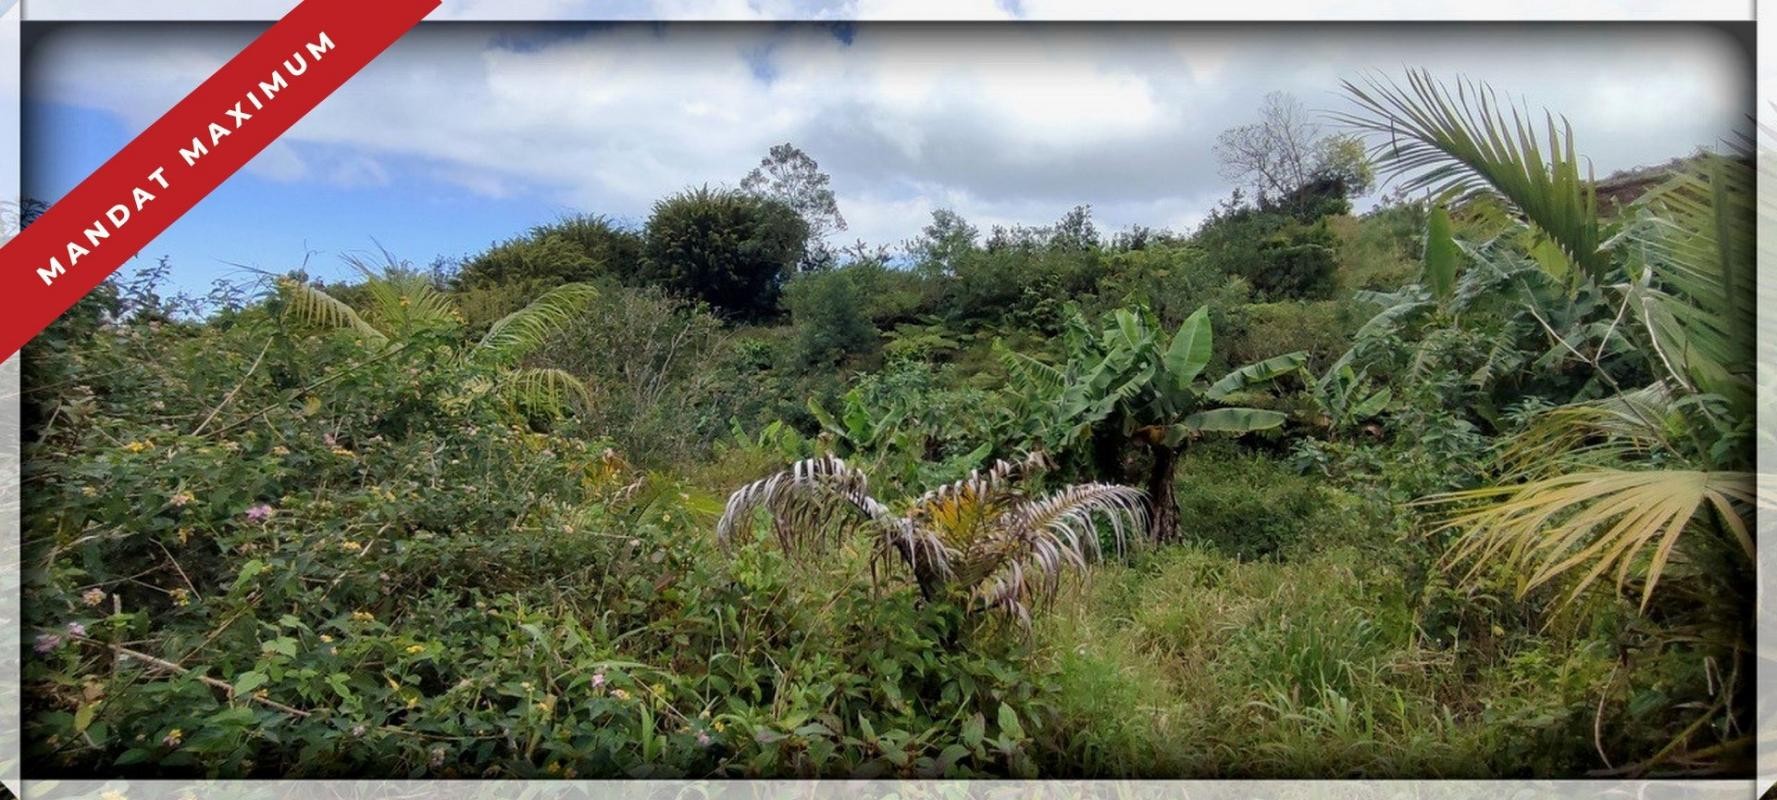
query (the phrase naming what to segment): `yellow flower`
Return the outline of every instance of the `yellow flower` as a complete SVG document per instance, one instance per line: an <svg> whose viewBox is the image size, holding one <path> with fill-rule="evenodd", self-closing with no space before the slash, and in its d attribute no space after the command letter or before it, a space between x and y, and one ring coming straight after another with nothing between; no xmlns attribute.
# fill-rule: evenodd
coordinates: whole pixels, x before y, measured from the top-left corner
<svg viewBox="0 0 1777 800"><path fill-rule="evenodd" d="M406 652L410 654L418 654L425 651L425 646L418 644L407 646Z"/></svg>
<svg viewBox="0 0 1777 800"><path fill-rule="evenodd" d="M629 693L622 689L614 689L612 692L612 696L619 701L626 701L629 697Z"/></svg>
<svg viewBox="0 0 1777 800"><path fill-rule="evenodd" d="M719 719L713 722L712 727L718 733L725 731L725 722Z"/></svg>
<svg viewBox="0 0 1777 800"><path fill-rule="evenodd" d="M134 454L138 454L153 448L152 442L140 441L132 441L123 445L122 449Z"/></svg>
<svg viewBox="0 0 1777 800"><path fill-rule="evenodd" d="M333 637L329 634L321 634L319 637L320 641L324 643L329 643L333 641Z"/></svg>
<svg viewBox="0 0 1777 800"><path fill-rule="evenodd" d="M336 446L330 449L332 453L337 456L347 458L354 458L356 454L352 450L342 447Z"/></svg>
<svg viewBox="0 0 1777 800"><path fill-rule="evenodd" d="M272 447L271 451L273 455L281 457L287 455L290 451L285 447L281 445Z"/></svg>
<svg viewBox="0 0 1777 800"><path fill-rule="evenodd" d="M666 688L663 684L657 683L649 687L652 693L657 696L664 696L666 692Z"/></svg>
<svg viewBox="0 0 1777 800"><path fill-rule="evenodd" d="M521 688L527 692L532 690L533 686L531 682L525 681L520 684Z"/></svg>
<svg viewBox="0 0 1777 800"><path fill-rule="evenodd" d="M190 605L190 598L189 591L184 588L174 588L169 591L169 597L175 606L184 607Z"/></svg>
<svg viewBox="0 0 1777 800"><path fill-rule="evenodd" d="M376 617L368 611L358 610L352 613L351 620L359 622L374 622Z"/></svg>
<svg viewBox="0 0 1777 800"><path fill-rule="evenodd" d="M348 540L343 542L339 545L341 549L347 552L358 552L363 549L363 545L356 541Z"/></svg>
<svg viewBox="0 0 1777 800"><path fill-rule="evenodd" d="M189 504L195 500L194 496L185 492L179 492L170 498L171 505L175 507L182 507Z"/></svg>
<svg viewBox="0 0 1777 800"><path fill-rule="evenodd" d="M549 773L554 774L561 772L561 766L559 762L551 761L546 768Z"/></svg>
<svg viewBox="0 0 1777 800"><path fill-rule="evenodd" d="M98 493L96 488L89 485L81 486L81 495L88 497L95 497Z"/></svg>

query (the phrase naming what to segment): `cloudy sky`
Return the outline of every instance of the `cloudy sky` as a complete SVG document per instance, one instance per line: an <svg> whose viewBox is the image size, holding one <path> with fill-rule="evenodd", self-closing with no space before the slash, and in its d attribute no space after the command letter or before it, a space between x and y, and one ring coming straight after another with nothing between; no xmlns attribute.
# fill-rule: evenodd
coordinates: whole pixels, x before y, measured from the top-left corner
<svg viewBox="0 0 1777 800"><path fill-rule="evenodd" d="M381 247L416 263L469 253L560 213L595 212L640 224L654 199L690 185L736 183L773 144L790 141L808 151L831 176L852 239L893 245L915 234L935 208L954 208L984 230L994 224L1051 222L1076 203L1090 203L1102 230L1138 224L1188 230L1233 187L1219 176L1211 145L1220 130L1252 120L1265 92L1285 89L1315 110L1346 110L1338 82L1417 67L1482 80L1532 106L1566 114L1599 175L1716 145L1748 124L1750 66L1734 40L1706 26L1638 24L1396 25L754 23L566 24L424 23L146 249L143 257L170 256L180 285L199 289L239 264L280 271L309 260L313 273L340 275L339 255ZM162 25L62 25L33 45L25 74L26 193L52 200L73 186L254 36L260 25ZM988 10L1022 10L1021 2L983 2ZM539 15L568 4L539 0Z"/></svg>

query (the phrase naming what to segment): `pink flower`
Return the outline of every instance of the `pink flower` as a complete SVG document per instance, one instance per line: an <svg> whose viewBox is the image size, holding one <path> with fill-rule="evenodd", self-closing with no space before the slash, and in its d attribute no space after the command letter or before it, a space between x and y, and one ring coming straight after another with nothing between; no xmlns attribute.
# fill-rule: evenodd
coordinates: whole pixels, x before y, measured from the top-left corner
<svg viewBox="0 0 1777 800"><path fill-rule="evenodd" d="M251 507L246 510L245 514L249 521L262 523L270 518L275 512L273 508L266 504L262 503Z"/></svg>
<svg viewBox="0 0 1777 800"><path fill-rule="evenodd" d="M697 734L696 739L697 744L701 747L709 747L712 741L707 731L700 730Z"/></svg>
<svg viewBox="0 0 1777 800"><path fill-rule="evenodd" d="M84 637L88 634L85 626L79 622L70 622L67 626L68 633L77 637Z"/></svg>
<svg viewBox="0 0 1777 800"><path fill-rule="evenodd" d="M603 687L606 681L606 675L601 671L599 672L595 672L591 679L591 685L595 688Z"/></svg>
<svg viewBox="0 0 1777 800"><path fill-rule="evenodd" d="M45 654L53 652L61 646L62 642L62 637L58 634L39 634L34 641L34 650L40 654Z"/></svg>

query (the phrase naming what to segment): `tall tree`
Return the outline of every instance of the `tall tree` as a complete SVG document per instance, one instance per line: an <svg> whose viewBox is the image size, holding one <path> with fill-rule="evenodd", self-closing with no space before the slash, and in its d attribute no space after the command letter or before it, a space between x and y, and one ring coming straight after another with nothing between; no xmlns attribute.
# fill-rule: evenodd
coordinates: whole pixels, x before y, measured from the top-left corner
<svg viewBox="0 0 1777 800"><path fill-rule="evenodd" d="M772 147L767 155L740 183L741 191L781 202L796 212L808 226L808 247L803 262L804 268L828 266L835 255L826 240L833 233L847 230L847 223L839 210L835 196L830 186L830 176L820 170L818 163L802 150L787 142Z"/></svg>
<svg viewBox="0 0 1777 800"><path fill-rule="evenodd" d="M1259 121L1227 129L1218 138L1214 151L1221 164L1222 177L1248 184L1262 205L1278 204L1289 205L1304 200L1304 190L1318 186L1342 196L1361 195L1369 190L1372 174L1360 143L1348 135L1328 134L1297 98L1287 92L1275 91L1266 95L1261 105Z"/></svg>

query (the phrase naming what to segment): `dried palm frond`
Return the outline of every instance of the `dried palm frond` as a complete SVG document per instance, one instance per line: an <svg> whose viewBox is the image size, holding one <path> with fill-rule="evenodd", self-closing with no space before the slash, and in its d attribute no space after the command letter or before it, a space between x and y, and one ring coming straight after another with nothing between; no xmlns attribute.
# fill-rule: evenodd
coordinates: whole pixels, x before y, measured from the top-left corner
<svg viewBox="0 0 1777 800"><path fill-rule="evenodd" d="M941 581L972 600L976 607L998 609L1027 623L1031 598L1053 593L1065 568L1081 569L1101 552L1097 523L1107 522L1119 553L1133 533L1147 526L1146 495L1132 488L1105 484L1072 485L1043 498L1031 499L1015 486L1018 480L1050 465L1046 456L1037 451L1018 460L1000 460L990 468L928 492L913 502L905 515L897 515L869 495L867 477L832 455L798 462L783 471L747 485L732 494L717 527L718 537L725 543L762 508L767 510L780 545L787 553L822 548L839 535L862 529L877 536L879 557L900 556L929 595Z"/></svg>
<svg viewBox="0 0 1777 800"><path fill-rule="evenodd" d="M1133 488L1111 484L1093 483L1068 486L1040 499L1022 501L1001 515L993 530L962 556L971 572L979 569L981 576L973 582L973 596L982 606L1000 609L1029 624L1029 604L1035 597L1052 597L1065 567L1084 570L1088 561L1101 555L1097 522L1100 518L1110 526L1117 551L1121 554L1132 533L1146 527L1148 510L1145 494Z"/></svg>
<svg viewBox="0 0 1777 800"><path fill-rule="evenodd" d="M1701 522L1698 518L1706 506L1713 509L1728 542L1718 542L1741 550L1749 561L1753 556L1753 543L1745 515L1755 503L1753 479L1750 473L1665 470L1588 469L1527 482L1433 496L1419 502L1429 504L1481 502L1481 507L1449 517L1436 529L1463 532L1446 561L1473 563L1470 578L1485 564L1502 560L1518 571L1520 595L1586 566L1568 596L1569 603L1603 575L1613 570L1620 591L1638 564L1644 568L1641 607L1645 609L1663 571L1688 528Z"/></svg>

